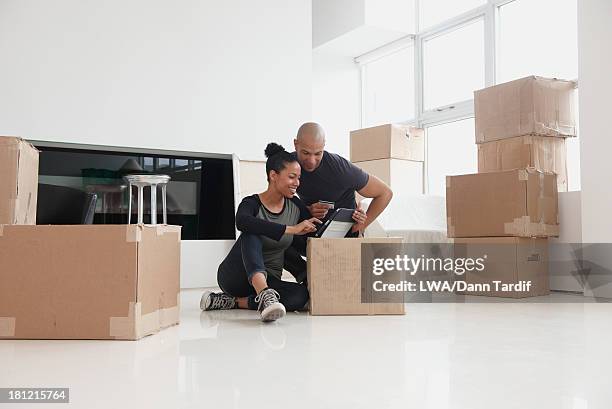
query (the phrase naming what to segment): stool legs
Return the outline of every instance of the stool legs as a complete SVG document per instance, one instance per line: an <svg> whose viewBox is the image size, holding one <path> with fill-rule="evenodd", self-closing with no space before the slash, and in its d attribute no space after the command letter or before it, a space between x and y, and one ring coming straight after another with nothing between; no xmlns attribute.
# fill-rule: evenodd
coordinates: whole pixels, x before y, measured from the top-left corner
<svg viewBox="0 0 612 409"><path fill-rule="evenodd" d="M128 184L128 224L131 224L132 203L132 202L132 183Z"/></svg>
<svg viewBox="0 0 612 409"><path fill-rule="evenodd" d="M163 224L166 225L167 223L167 216L166 197L166 190L167 186L168 185L164 184L162 186L162 200L163 220Z"/></svg>
<svg viewBox="0 0 612 409"><path fill-rule="evenodd" d="M157 185L153 183L150 187L151 191L151 205L150 203L151 211L151 225L156 225L157 223Z"/></svg>
<svg viewBox="0 0 612 409"><path fill-rule="evenodd" d="M128 189L128 224L131 224L132 206L132 195L133 187L136 186L137 190L137 224L143 224L144 210L144 189L145 185L137 184L129 184ZM157 184L150 184L151 191L150 195L151 203L151 225L157 225ZM167 187L166 183L161 185L162 193L163 224L167 224L167 204L166 195Z"/></svg>
<svg viewBox="0 0 612 409"><path fill-rule="evenodd" d="M143 211L144 213L143 204L143 192L144 186L140 185L137 186L138 190L138 218L137 220L138 224L143 224Z"/></svg>

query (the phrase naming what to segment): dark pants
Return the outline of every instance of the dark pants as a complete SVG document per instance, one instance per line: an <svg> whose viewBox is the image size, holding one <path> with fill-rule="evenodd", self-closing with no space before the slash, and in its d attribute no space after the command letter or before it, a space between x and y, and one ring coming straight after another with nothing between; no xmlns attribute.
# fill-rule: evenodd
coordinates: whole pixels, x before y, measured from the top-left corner
<svg viewBox="0 0 612 409"><path fill-rule="evenodd" d="M222 291L234 297L248 297L248 309L256 310L259 304L255 302L256 293L250 282L255 273L261 272L267 275L267 286L277 291L280 296L280 301L289 312L302 309L308 301L309 296L307 286L297 283L287 282L266 274L265 266L263 256L261 239L257 235L242 233L218 269L218 284Z"/></svg>

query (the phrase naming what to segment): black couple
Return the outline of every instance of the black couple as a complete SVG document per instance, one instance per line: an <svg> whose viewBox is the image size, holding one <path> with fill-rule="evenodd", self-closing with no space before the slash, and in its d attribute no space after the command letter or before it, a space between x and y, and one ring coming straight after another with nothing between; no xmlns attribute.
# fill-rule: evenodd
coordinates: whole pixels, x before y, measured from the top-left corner
<svg viewBox="0 0 612 409"><path fill-rule="evenodd" d="M279 144L269 143L265 149L266 165L267 190L244 198L238 208L236 215L236 226L241 234L223 262L219 265L217 278L221 293L205 291L199 304L204 311L236 308L257 310L265 323L284 317L287 311L299 311L307 308L309 297L306 279L306 261L304 260L307 236L312 235L331 214L332 207L354 209L352 217L355 223L346 237L358 237L370 223L375 220L386 207L392 198L392 190L377 177L368 174L341 156L325 151L325 132L318 123L305 123L300 127L294 140L295 152L288 152ZM366 212L356 203L355 192L372 200ZM295 282L281 280L284 268L295 277Z"/></svg>

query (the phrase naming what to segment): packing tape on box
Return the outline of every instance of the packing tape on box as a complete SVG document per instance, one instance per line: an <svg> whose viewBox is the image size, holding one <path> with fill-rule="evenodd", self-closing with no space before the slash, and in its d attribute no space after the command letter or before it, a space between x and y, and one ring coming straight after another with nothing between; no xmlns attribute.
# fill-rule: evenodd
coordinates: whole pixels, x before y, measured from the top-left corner
<svg viewBox="0 0 612 409"><path fill-rule="evenodd" d="M575 127L561 125L559 121L554 121L547 124L539 122L535 122L535 128L537 134L556 137L559 136L575 136Z"/></svg>
<svg viewBox="0 0 612 409"><path fill-rule="evenodd" d="M452 177L450 176L446 176L446 187L447 189L451 187L451 181Z"/></svg>
<svg viewBox="0 0 612 409"><path fill-rule="evenodd" d="M161 236L167 234L176 234L177 238L180 243L181 240L181 236L180 231L176 231L178 230L173 226L165 225L157 225L156 228L156 232L157 236Z"/></svg>
<svg viewBox="0 0 612 409"><path fill-rule="evenodd" d="M116 339L139 339L146 335L154 333L164 328L178 323L180 315L180 293L178 293L176 306L166 308L162 308L146 314L142 315L142 306L140 302L129 302L128 317L109 317L109 335Z"/></svg>
<svg viewBox="0 0 612 409"><path fill-rule="evenodd" d="M0 317L0 337L14 337L15 335L16 319L15 317Z"/></svg>
<svg viewBox="0 0 612 409"><path fill-rule="evenodd" d="M528 170L524 169L520 169L518 172L518 179L521 181L527 181L529 176L528 174Z"/></svg>
<svg viewBox="0 0 612 409"><path fill-rule="evenodd" d="M129 225L126 231L126 242L140 242L142 237L142 226L138 225Z"/></svg>
<svg viewBox="0 0 612 409"><path fill-rule="evenodd" d="M512 222L504 223L504 233L510 235L521 237L543 237L558 236L559 232L559 226L531 221L529 216L523 216L519 218L515 218Z"/></svg>

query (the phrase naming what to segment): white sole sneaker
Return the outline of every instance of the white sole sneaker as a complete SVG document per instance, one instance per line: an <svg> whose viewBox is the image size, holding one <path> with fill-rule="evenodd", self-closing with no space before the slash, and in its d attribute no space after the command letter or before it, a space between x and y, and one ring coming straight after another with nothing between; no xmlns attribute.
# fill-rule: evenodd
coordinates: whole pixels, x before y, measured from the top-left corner
<svg viewBox="0 0 612 409"><path fill-rule="evenodd" d="M263 322L270 322L278 320L286 315L286 310L283 304L277 302L270 305L261 312L261 318Z"/></svg>
<svg viewBox="0 0 612 409"><path fill-rule="evenodd" d="M202 311L206 311L206 308L209 306L210 302L210 296L213 292L214 291L206 290L203 294L200 301L200 307Z"/></svg>

